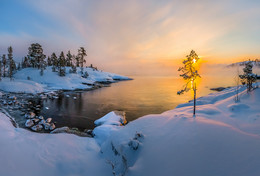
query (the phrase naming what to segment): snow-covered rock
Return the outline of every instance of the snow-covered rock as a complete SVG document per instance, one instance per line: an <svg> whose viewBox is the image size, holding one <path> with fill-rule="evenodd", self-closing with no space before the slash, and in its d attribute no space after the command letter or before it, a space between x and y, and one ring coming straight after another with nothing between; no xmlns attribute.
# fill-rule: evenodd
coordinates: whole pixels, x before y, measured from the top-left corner
<svg viewBox="0 0 260 176"><path fill-rule="evenodd" d="M105 125L103 124L108 125L113 125L117 126L124 125L127 123L125 115L125 112L119 111L112 111L101 118L95 121L94 123L96 126Z"/></svg>

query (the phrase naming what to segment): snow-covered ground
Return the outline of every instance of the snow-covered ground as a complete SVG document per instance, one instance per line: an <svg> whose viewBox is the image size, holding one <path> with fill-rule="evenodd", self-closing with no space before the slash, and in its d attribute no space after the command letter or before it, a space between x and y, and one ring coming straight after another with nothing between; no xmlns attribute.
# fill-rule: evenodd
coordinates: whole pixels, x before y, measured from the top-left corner
<svg viewBox="0 0 260 176"><path fill-rule="evenodd" d="M66 76L60 77L57 72L52 72L52 67L47 67L44 72L43 76L40 76L40 70L33 68L26 68L19 71L14 75L14 80L10 81L10 78L3 78L0 85L0 90L11 92L33 93L37 93L52 90L61 90L59 89L67 90L84 89L88 89L92 88L95 82L106 82L110 83L114 82L118 80L129 80L130 78L112 73L94 70L91 68L84 68L84 72L87 71L89 75L88 79L81 77L80 72L80 67L77 71L77 74L69 73L69 67L66 68Z"/></svg>
<svg viewBox="0 0 260 176"><path fill-rule="evenodd" d="M124 126L114 122L116 119L120 120L117 113L111 113L95 123L99 126L94 129L94 138L80 137L69 134L42 134L34 133L18 128L14 128L8 118L4 114L0 114L0 139L1 143L0 154L0 175L40 175L89 175L102 176L113 175L142 176L146 175L157 176L167 176L171 175L186 176L256 176L260 175L260 88L256 89L248 94L243 86L240 90L240 102L234 103L235 88L231 88L198 99L197 114L195 119L192 115L192 102L180 105L175 109L156 115L148 115L131 122ZM105 122L112 118L111 122Z"/></svg>

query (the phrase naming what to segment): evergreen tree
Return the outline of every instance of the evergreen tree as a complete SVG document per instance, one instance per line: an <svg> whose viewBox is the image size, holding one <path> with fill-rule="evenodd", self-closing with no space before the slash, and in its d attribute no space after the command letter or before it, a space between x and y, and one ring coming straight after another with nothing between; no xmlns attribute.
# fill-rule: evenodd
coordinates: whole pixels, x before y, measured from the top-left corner
<svg viewBox="0 0 260 176"><path fill-rule="evenodd" d="M6 77L6 73L7 63L6 55L4 53L2 57L3 73L3 77Z"/></svg>
<svg viewBox="0 0 260 176"><path fill-rule="evenodd" d="M69 67L72 65L72 60L73 56L71 54L69 50L66 56L66 66Z"/></svg>
<svg viewBox="0 0 260 176"><path fill-rule="evenodd" d="M22 61L22 68L26 68L30 66L29 60L28 57L24 57L24 59Z"/></svg>
<svg viewBox="0 0 260 176"><path fill-rule="evenodd" d="M62 51L58 59L58 70L59 76L65 76L66 72L66 68L65 67L66 61L63 51Z"/></svg>
<svg viewBox="0 0 260 176"><path fill-rule="evenodd" d="M32 67L37 68L39 69L43 67L41 64L45 63L43 62L46 56L43 54L43 50L41 45L37 43L33 43L28 49L28 56L30 63Z"/></svg>
<svg viewBox="0 0 260 176"><path fill-rule="evenodd" d="M256 81L257 75L253 73L252 74L253 65L252 61L249 60L249 61L245 63L245 68L243 68L244 75L243 73L243 75L239 75L239 79L240 78L243 85L245 85L246 83L247 89L248 93L249 92L251 91L253 87L252 88L252 83Z"/></svg>
<svg viewBox="0 0 260 176"><path fill-rule="evenodd" d="M0 82L2 79L2 61L0 61Z"/></svg>
<svg viewBox="0 0 260 176"><path fill-rule="evenodd" d="M52 67L52 71L55 72L58 65L58 61L57 57L55 53L52 53L51 58Z"/></svg>
<svg viewBox="0 0 260 176"><path fill-rule="evenodd" d="M78 51L78 59L79 65L81 68L81 75L83 75L83 68L85 62L86 64L86 59L85 61L84 57L87 56L86 49L85 51L84 47L80 47L80 49Z"/></svg>
<svg viewBox="0 0 260 176"><path fill-rule="evenodd" d="M52 61L50 57L48 56L47 60L47 64L48 66L52 66Z"/></svg>
<svg viewBox="0 0 260 176"><path fill-rule="evenodd" d="M10 79L11 80L12 80L14 71L15 71L16 67L15 63L13 59L13 50L11 46L9 47L8 48L8 61L9 65L8 72L9 74L8 75Z"/></svg>
<svg viewBox="0 0 260 176"><path fill-rule="evenodd" d="M192 50L190 54L186 56L186 58L183 62L184 66L179 68L178 71L180 71L183 73L180 75L186 82L186 83L183 88L183 89L177 92L178 95L185 93L183 92L187 92L191 89L189 88L190 86L193 91L194 99L193 98L194 102L193 115L195 118L196 108L196 90L197 92L196 82L197 78L201 76L198 74L198 70L196 69L195 64L198 62L199 58L197 54Z"/></svg>

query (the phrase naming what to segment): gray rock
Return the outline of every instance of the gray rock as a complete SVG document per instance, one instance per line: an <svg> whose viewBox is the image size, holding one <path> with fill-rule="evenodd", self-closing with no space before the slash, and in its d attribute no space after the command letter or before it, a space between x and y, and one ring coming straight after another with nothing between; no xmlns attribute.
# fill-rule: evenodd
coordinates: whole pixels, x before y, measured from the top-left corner
<svg viewBox="0 0 260 176"><path fill-rule="evenodd" d="M43 126L38 124L31 127L32 130L37 132L41 130L42 130Z"/></svg>
<svg viewBox="0 0 260 176"><path fill-rule="evenodd" d="M28 127L32 127L34 124L33 120L29 119L25 122L25 126Z"/></svg>
<svg viewBox="0 0 260 176"><path fill-rule="evenodd" d="M48 123L50 123L52 120L52 118L47 118L45 122Z"/></svg>
<svg viewBox="0 0 260 176"><path fill-rule="evenodd" d="M56 127L54 123L51 123L50 126L50 128L49 128L51 131L55 129Z"/></svg>

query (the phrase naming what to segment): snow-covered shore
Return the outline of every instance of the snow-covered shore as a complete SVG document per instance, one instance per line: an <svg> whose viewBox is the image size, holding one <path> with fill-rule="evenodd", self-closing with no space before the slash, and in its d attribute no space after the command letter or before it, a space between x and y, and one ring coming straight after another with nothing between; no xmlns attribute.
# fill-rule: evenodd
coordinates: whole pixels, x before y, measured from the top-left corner
<svg viewBox="0 0 260 176"><path fill-rule="evenodd" d="M81 77L80 68L77 68L77 74L69 73L69 67L66 68L66 76L60 77L57 72L52 72L52 67L47 67L44 72L43 76L40 76L40 70L33 68L26 68L19 71L14 75L14 80L10 81L10 78L3 78L0 85L0 90L8 92L25 93L37 93L56 90L68 90L85 89L83 90L92 89L96 83L111 83L122 80L130 80L130 78L112 73L96 70L92 68L84 68L83 72L88 72L89 76L86 78Z"/></svg>
<svg viewBox="0 0 260 176"><path fill-rule="evenodd" d="M129 123L125 126L121 126L114 122L108 123L103 123L107 118L103 118L101 123L96 122L99 126L94 129L94 138L80 137L69 134L44 134L32 133L26 130L18 128L14 128L8 118L4 114L0 113L0 140L2 144L0 150L0 175L37 175L94 175L98 176L117 175L123 174L129 176L157 175L166 176L170 175L193 176L220 176L218 175L255 176L260 175L260 110L259 106L260 102L260 89L258 88L247 94L245 87L240 87L240 102L234 103L234 96L237 88L231 88L198 99L197 113L196 118L192 118L192 102L180 105L175 109L156 115L147 115ZM121 118L113 118L113 120ZM109 116L114 115L110 113Z"/></svg>

